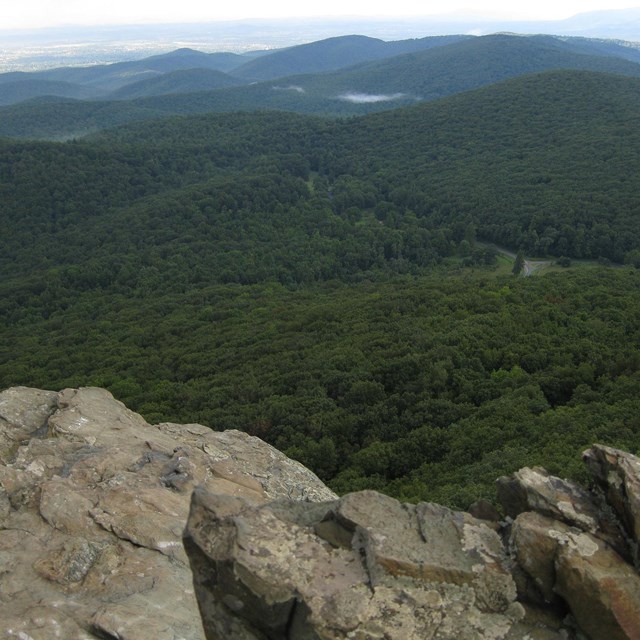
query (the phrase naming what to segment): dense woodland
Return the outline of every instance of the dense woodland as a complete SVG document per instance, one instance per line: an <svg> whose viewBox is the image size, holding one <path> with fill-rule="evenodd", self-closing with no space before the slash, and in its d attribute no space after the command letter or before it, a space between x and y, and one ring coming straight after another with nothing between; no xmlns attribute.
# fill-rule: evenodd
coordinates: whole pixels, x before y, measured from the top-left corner
<svg viewBox="0 0 640 640"><path fill-rule="evenodd" d="M524 77L427 104L345 120L270 112L184 116L127 125L66 143L0 140L0 258L0 384L55 388L100 384L151 421L201 422L216 429L237 428L256 434L313 468L339 492L370 486L409 500L432 499L463 507L476 495L492 496L494 477L524 465L543 464L554 473L580 477L579 452L596 440L636 451L640 445L640 167L640 80L590 72L560 71ZM516 277L491 243L572 265L530 278Z"/></svg>

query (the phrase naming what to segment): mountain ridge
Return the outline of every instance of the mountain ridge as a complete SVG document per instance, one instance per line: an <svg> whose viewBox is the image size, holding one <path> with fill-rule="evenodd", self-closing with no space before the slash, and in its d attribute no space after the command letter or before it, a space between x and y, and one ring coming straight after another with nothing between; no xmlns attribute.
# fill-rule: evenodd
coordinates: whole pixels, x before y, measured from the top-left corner
<svg viewBox="0 0 640 640"><path fill-rule="evenodd" d="M64 96L107 100L115 90L119 99L138 95L133 88L128 95L125 86L148 79L148 87L165 84L165 89L140 89L141 94L174 93L172 101L163 100L156 103L160 109L180 113L203 110L271 108L338 115L358 114L435 98L525 73L557 68L580 68L631 75L640 75L640 50L618 43L580 38L562 38L554 36L521 36L498 34L479 37L453 36L386 42L364 36L343 36L264 54L257 57L232 54L206 54L187 48L137 61L82 68L64 68L22 75L0 74L0 83L31 80L28 96L49 95L54 91L51 81L73 83L60 89ZM233 82L220 76L218 81L203 73L199 84L194 74L196 68L229 73L237 79ZM208 107L204 90L210 88L214 86L237 84L245 86L210 94ZM5 92L4 102L15 102L22 94ZM169 73L174 75L162 81L161 76ZM190 99L191 92L200 93Z"/></svg>

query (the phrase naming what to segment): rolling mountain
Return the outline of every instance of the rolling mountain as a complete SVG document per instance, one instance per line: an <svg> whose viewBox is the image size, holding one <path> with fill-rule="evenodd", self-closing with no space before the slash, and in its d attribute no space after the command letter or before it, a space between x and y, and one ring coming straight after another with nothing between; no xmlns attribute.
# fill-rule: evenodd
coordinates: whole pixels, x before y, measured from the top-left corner
<svg viewBox="0 0 640 640"><path fill-rule="evenodd" d="M295 78L291 82L310 92L322 92L349 99L349 94L393 95L401 93L419 100L430 100L464 91L525 74L555 69L585 69L640 77L640 64L613 55L611 48L605 55L589 53L592 49L588 41L578 44L549 36L518 36L497 34L475 38L442 47L359 65L330 74L306 78ZM600 43L594 43L593 50L601 52Z"/></svg>
<svg viewBox="0 0 640 640"><path fill-rule="evenodd" d="M362 62L376 60L411 52L424 50L464 40L470 37L457 35L433 37L387 42L379 39L356 35L331 38L280 50L248 62L234 70L232 75L250 81L261 81L301 74L319 73L348 67Z"/></svg>
<svg viewBox="0 0 640 640"><path fill-rule="evenodd" d="M199 92L242 84L242 81L220 71L196 68L169 72L126 85L110 94L109 99L128 100L159 95Z"/></svg>
<svg viewBox="0 0 640 640"><path fill-rule="evenodd" d="M147 117L155 118L164 115L244 110L271 109L336 116L364 114L441 98L525 74L557 69L582 69L640 77L640 65L627 58L635 55L632 49L618 44L580 39L566 39L549 36L516 36L503 34L468 39L418 52L360 64L337 71L288 77L270 81L198 92L157 95L111 104L105 102L88 105L81 102L56 103L55 110L50 110L44 102L3 108L0 112L0 135L23 137L65 138ZM160 59L166 69L183 58L193 65L192 52L184 51ZM186 81L182 88L196 89L197 84ZM267 55L258 60L266 60L271 56Z"/></svg>
<svg viewBox="0 0 640 640"><path fill-rule="evenodd" d="M55 96L64 98L83 99L90 99L99 95L92 88L68 82L33 78L28 74L11 74L11 79L5 79L0 82L0 105L9 105L26 101L36 97L47 96Z"/></svg>
<svg viewBox="0 0 640 640"><path fill-rule="evenodd" d="M314 468L341 490L377 487L393 494L465 504L508 469L550 460L566 476L568 455L596 439L637 449L640 375L640 325L640 254L640 79L588 71L558 70L522 76L435 101L348 119L332 119L280 112L206 114L134 123L66 143L0 140L0 223L11 232L0 234L0 382L48 388L103 384L155 421L174 421L183 412L198 422L260 434ZM544 256L624 261L627 267L610 269L593 264L566 270L550 266L548 277L516 279L486 244L490 240ZM95 121L102 111L135 103L81 103ZM125 112L116 110L107 116L114 121ZM48 102L49 110L69 104Z"/></svg>
<svg viewBox="0 0 640 640"><path fill-rule="evenodd" d="M524 76L433 102L346 120L329 120L284 113L209 114L127 125L69 145L5 145L7 167L12 166L12 149L35 154L33 162L20 161L20 170L7 170L3 193L3 207L28 236L44 226L31 216L52 214L51 193L67 193L54 228L66 235L75 212L90 211L93 215L77 220L84 248L71 251L69 241L57 250L50 246L39 250L41 257L106 252L104 257L134 241L125 239L138 225L141 238L152 232L144 227L164 210L172 233L161 234L167 252L185 223L176 212L189 216L190 203L200 197L197 185L213 179L206 192L235 193L235 203L252 200L251 190L269 188L263 174L304 177L313 169L325 182L323 202L342 216L355 207L353 224L368 210L385 224L366 228L381 241L397 223L402 232L406 212L411 209L432 232L446 228L455 235L460 221L473 222L480 237L534 253L596 258L601 256L619 262L640 246L640 79L591 72L563 70ZM28 269L34 260L5 246L1 254L14 271L22 260ZM285 177L292 198L307 201L312 196ZM225 241L222 236L211 258L224 264ZM48 157L45 172L36 158L38 149ZM171 191L172 206L165 209L160 200ZM228 242L238 232L231 215ZM35 245L55 240L47 231ZM16 243L18 226L5 242ZM159 199L154 205L139 199L151 196ZM240 243L245 261L252 253ZM448 241L438 251L450 251ZM292 255L289 269L297 269ZM333 199L326 199L330 184Z"/></svg>
<svg viewBox="0 0 640 640"><path fill-rule="evenodd" d="M154 56L140 60L84 67L66 67L30 73L16 73L0 74L0 85L5 85L9 82L31 80L31 89L27 97L54 95L62 97L94 98L107 95L127 85L144 80L157 78L165 74L181 70L202 69L223 72L227 72L253 58L226 52L208 54L185 48L165 54ZM17 102L21 94L3 91L3 104ZM51 83L62 83L57 86Z"/></svg>

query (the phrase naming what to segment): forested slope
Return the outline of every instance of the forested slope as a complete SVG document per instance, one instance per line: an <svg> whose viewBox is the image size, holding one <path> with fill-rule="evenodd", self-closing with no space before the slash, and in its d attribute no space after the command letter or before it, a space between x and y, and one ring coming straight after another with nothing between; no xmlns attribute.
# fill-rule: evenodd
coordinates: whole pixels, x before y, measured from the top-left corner
<svg viewBox="0 0 640 640"><path fill-rule="evenodd" d="M371 116L344 124L349 142L339 154L338 166L349 166L353 174L369 177L366 192L374 188L393 204L403 205L433 220L434 226L447 225L449 220L469 216L485 238L534 253L596 258L603 256L621 263L628 252L638 249L640 205L639 193L640 157L640 80L587 72L558 71L524 77L431 104Z"/></svg>
<svg viewBox="0 0 640 640"><path fill-rule="evenodd" d="M23 138L69 139L131 121L156 118L162 115L244 111L265 109L334 116L362 115L441 98L528 74L561 69L598 71L633 77L640 77L640 64L621 52L631 48L598 41L565 39L548 36L493 35L466 39L443 46L439 38L435 47L430 39L392 43L374 42L388 52L408 47L430 47L410 54L397 55L324 73L311 73L274 78L267 81L208 90L212 77L187 68L163 80L162 73L169 76L173 65L185 64L194 57L198 60L207 55L194 52L176 52L155 62L164 70L160 72L138 70L134 76L118 73L107 79L117 87L153 76L158 87L134 95L146 96L114 103L102 98L103 102L59 101L52 110L50 100L0 108L0 135ZM340 43L322 42L300 47L302 51L322 50L327 63L340 56ZM269 68L269 61L294 49L263 56L247 64L263 65L265 72L279 73L277 64ZM308 56L299 52L302 67L309 62ZM221 83L230 83L230 79L219 76Z"/></svg>
<svg viewBox="0 0 640 640"><path fill-rule="evenodd" d="M595 440L635 451L640 445L640 274L633 266L639 256L640 80L611 75L565 71L529 76L430 104L343 121L283 113L210 114L134 124L68 143L0 141L0 221L11 232L0 234L0 384L56 388L94 384L107 387L150 420L200 421L215 428L238 427L257 434L314 468L338 490L375 487L408 499L435 499L464 507L468 497L491 493L495 476L527 464L543 464L559 475L578 475L577 453ZM535 278L515 278L480 238L548 254L626 261L625 267L583 266Z"/></svg>

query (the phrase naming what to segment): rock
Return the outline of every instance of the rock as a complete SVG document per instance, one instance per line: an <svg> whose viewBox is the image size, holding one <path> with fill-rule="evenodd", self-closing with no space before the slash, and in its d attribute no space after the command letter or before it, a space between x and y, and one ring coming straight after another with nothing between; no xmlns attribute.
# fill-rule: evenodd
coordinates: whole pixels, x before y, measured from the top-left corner
<svg viewBox="0 0 640 640"><path fill-rule="evenodd" d="M611 640L640 640L640 578L635 570L617 554L600 540L587 534L581 533L560 539L555 562L557 575L556 591L565 599L581 629L591 638Z"/></svg>
<svg viewBox="0 0 640 640"><path fill-rule="evenodd" d="M591 474L603 491L607 499L621 520L627 533L637 546L640 540L640 459L630 454L617 449L600 445L595 445L583 453L583 458Z"/></svg>
<svg viewBox="0 0 640 640"><path fill-rule="evenodd" d="M557 594L564 599L580 627L590 638L611 640L640 638L640 577L634 569L602 540L579 529L535 513L527 512L517 517L512 530L512 540L518 563L531 577L547 602L551 602Z"/></svg>
<svg viewBox="0 0 640 640"><path fill-rule="evenodd" d="M499 530L500 514L493 504L484 499L482 499L475 502L469 506L468 511L472 516L483 521L494 529Z"/></svg>
<svg viewBox="0 0 640 640"><path fill-rule="evenodd" d="M208 639L255 638L384 638L408 640L414 638L448 638L504 638L525 614L523 608L515 602L516 589L507 567L507 559L498 535L490 528L468 514L429 504L407 505L372 491L350 494L337 501L305 507L287 501L255 506L243 501L198 490L194 494L184 542L192 565L197 593Z"/></svg>
<svg viewBox="0 0 640 640"><path fill-rule="evenodd" d="M556 582L555 566L554 561L558 543L557 536L550 535L550 531L559 529L565 532L570 530L567 526L539 514L531 512L525 512L516 518L511 532L513 549L518 564L532 579L541 598L533 601L551 603L556 596L554 589Z"/></svg>
<svg viewBox="0 0 640 640"><path fill-rule="evenodd" d="M522 470L499 481L499 494L509 517L502 521L489 503L477 503L471 510L483 520L430 503L409 505L369 490L338 498L311 472L258 439L236 431L216 433L201 425L149 424L102 389L67 389L60 393L15 387L0 395L0 638L89 640L102 637L123 640L305 640L484 640L640 640L640 577L628 560L637 544L640 515L640 461L632 455L596 444L584 457L601 490L593 493L538 468Z"/></svg>
<svg viewBox="0 0 640 640"><path fill-rule="evenodd" d="M500 477L497 482L498 498L507 514L513 518L524 512L532 511L557 520L571 526L575 526L604 540L619 553L625 557L630 558L631 554L624 535L618 523L611 515L610 510L600 503L597 497L576 483L555 477L540 467L521 469L509 477Z"/></svg>
<svg viewBox="0 0 640 640"><path fill-rule="evenodd" d="M303 500L333 500L337 498L313 474L258 439L239 432L215 433L202 425L148 424L102 389L67 389L60 393L15 387L0 393L0 627L0 638L67 639L114 638L121 640L171 639L202 640L204 636L193 591L193 580L181 541L193 487L200 485L255 505L280 498L297 498Z"/></svg>

